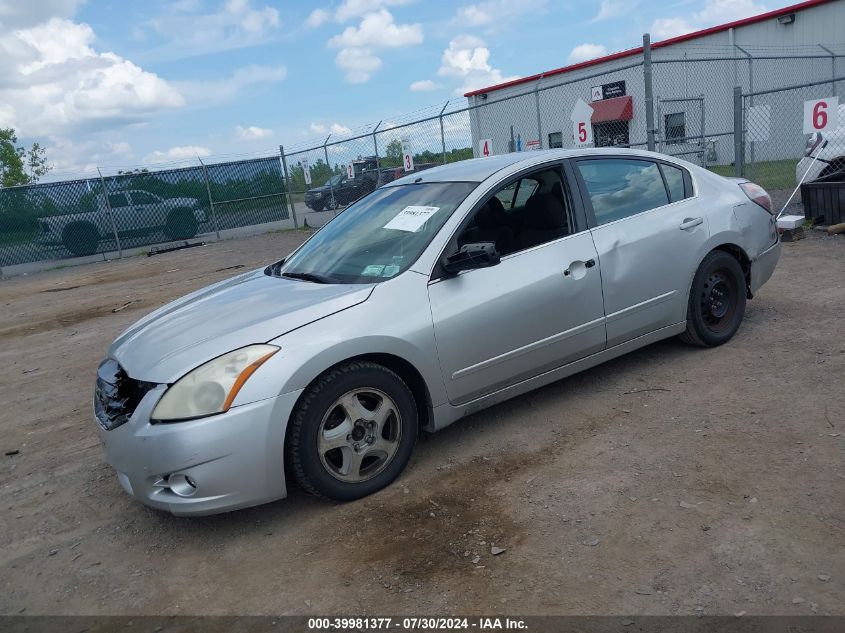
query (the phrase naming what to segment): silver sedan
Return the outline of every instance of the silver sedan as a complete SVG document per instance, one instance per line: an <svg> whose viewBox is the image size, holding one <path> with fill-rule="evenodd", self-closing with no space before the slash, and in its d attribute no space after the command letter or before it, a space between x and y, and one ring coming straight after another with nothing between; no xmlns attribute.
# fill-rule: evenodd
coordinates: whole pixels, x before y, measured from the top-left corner
<svg viewBox="0 0 845 633"><path fill-rule="evenodd" d="M331 500L353 500L388 486L405 468L420 430L437 431L466 415L674 335L695 346L714 347L729 341L741 324L746 303L772 275L781 248L769 195L753 182L724 178L689 163L658 154L619 149L516 153L450 164L397 180L354 203L283 260L200 290L162 307L133 325L116 339L98 370L93 408L107 457L124 489L143 503L181 515L217 513L286 497L286 471L306 490Z"/></svg>

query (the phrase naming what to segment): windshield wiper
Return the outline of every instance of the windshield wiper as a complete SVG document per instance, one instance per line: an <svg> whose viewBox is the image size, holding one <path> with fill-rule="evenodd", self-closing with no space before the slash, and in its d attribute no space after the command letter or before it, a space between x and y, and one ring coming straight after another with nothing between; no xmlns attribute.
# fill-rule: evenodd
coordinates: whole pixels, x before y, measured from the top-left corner
<svg viewBox="0 0 845 633"><path fill-rule="evenodd" d="M325 276L316 273L300 272L282 272L281 276L289 278L323 284L328 284L332 283L331 279Z"/></svg>

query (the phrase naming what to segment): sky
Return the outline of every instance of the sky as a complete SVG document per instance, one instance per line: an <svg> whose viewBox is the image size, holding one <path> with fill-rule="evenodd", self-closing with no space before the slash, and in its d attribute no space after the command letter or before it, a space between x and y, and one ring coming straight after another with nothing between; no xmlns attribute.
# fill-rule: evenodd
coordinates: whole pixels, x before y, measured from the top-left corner
<svg viewBox="0 0 845 633"><path fill-rule="evenodd" d="M247 0L0 0L0 127L15 127L21 142L45 145L53 179L90 175L99 166L107 173L139 167L171 166L202 158L209 161L274 154L280 145L320 144L329 133L336 139L372 123L450 102L463 104L466 91L640 45L644 31L655 41L792 4L783 0L484 0L476 2L429 0L323 0L301 1Z"/></svg>

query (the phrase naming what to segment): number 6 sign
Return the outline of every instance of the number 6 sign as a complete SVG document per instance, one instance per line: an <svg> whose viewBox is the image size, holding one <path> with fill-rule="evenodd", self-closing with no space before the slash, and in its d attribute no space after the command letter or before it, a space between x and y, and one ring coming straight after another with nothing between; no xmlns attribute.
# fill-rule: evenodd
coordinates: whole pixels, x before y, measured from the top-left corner
<svg viewBox="0 0 845 633"><path fill-rule="evenodd" d="M838 113L838 97L830 97L821 99L804 101L803 132L806 134L821 132L827 129L835 129L839 126Z"/></svg>

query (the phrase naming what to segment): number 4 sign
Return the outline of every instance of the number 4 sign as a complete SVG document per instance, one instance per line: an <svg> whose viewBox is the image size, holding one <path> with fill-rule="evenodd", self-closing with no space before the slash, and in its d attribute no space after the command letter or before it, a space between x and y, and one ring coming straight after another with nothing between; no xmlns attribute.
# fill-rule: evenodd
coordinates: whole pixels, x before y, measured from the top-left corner
<svg viewBox="0 0 845 633"><path fill-rule="evenodd" d="M804 134L810 134L816 132L821 132L827 129L835 129L839 126L838 115L838 97L831 97L827 98L804 101L803 130Z"/></svg>
<svg viewBox="0 0 845 633"><path fill-rule="evenodd" d="M492 139L480 139L479 142L479 155L482 157L488 157L494 154L493 150Z"/></svg>

